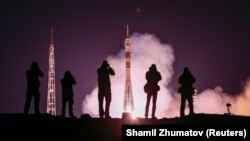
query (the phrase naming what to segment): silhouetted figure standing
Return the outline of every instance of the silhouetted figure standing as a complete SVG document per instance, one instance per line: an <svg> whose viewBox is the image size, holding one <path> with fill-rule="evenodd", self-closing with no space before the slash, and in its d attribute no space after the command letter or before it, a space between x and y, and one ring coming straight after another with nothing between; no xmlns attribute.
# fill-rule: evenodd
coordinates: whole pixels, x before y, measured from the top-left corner
<svg viewBox="0 0 250 141"><path fill-rule="evenodd" d="M196 81L194 77L187 67L186 68L185 66L184 71L180 77L179 78L179 83L181 86L180 88L179 86L178 92L181 93L181 100L180 115L181 117L185 115L184 109L185 111L185 106L186 100L188 101L190 110L189 114L191 115L194 114L193 103L193 97L192 97L194 93L193 83Z"/></svg>
<svg viewBox="0 0 250 141"><path fill-rule="evenodd" d="M157 94L160 89L159 84L158 86L158 82L162 79L160 72L158 72L155 64L152 64L148 71L146 73L146 78L147 82L144 87L144 90L147 94L147 98L145 112L145 118L148 118L148 114L149 106L151 98L152 97L153 97L152 106L152 118L155 119L156 119L155 114L156 106Z"/></svg>
<svg viewBox="0 0 250 141"><path fill-rule="evenodd" d="M40 84L39 77L43 77L43 73L40 69L37 62L33 62L30 69L26 72L27 84L26 99L25 103L24 112L26 114L28 114L32 97L34 97L34 110L36 114L40 114L39 105L40 95L39 88Z"/></svg>
<svg viewBox="0 0 250 141"><path fill-rule="evenodd" d="M73 118L75 117L73 113L73 106L74 102L73 97L74 94L73 89L73 85L77 84L76 83L75 79L72 75L70 71L66 71L64 75L64 77L61 81L62 89L62 112L61 110L62 117L65 117L65 111L67 102L68 102L69 112L70 117Z"/></svg>
<svg viewBox="0 0 250 141"><path fill-rule="evenodd" d="M111 101L111 88L110 75L115 75L115 73L113 69L110 66L106 60L104 60L101 66L97 71L98 75L98 92L99 110L99 114L100 118L103 118L105 114L105 118L110 118L109 109ZM105 112L103 108L103 102L105 97L105 104L106 102L105 110Z"/></svg>

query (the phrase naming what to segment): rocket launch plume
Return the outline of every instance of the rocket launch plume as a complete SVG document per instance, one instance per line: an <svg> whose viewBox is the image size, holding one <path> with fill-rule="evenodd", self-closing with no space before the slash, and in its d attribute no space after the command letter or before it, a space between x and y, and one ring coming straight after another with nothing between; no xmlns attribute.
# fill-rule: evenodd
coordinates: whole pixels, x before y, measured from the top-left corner
<svg viewBox="0 0 250 141"><path fill-rule="evenodd" d="M159 39L153 35L149 34L142 34L136 33L131 36L131 77L134 102L135 109L134 110L134 115L142 117L144 116L146 100L146 94L143 88L146 82L145 75L146 72L153 63L156 64L157 68L161 73L162 77L162 81L159 82L161 89L158 94L158 99L163 99L157 101L157 107L156 116L163 117L167 115L163 111L169 106L168 104L171 98L170 93L167 87L170 81L173 74L173 69L174 55L173 50L171 46L167 44L161 43ZM112 117L121 117L123 110L124 87L125 83L125 53L123 48L117 55L111 56L108 57L108 61L115 71L116 75L111 78L112 100L110 109L110 113ZM83 112L91 114L93 116L98 116L98 104L97 95L98 89L97 87L90 93L92 94L87 95L83 103Z"/></svg>
<svg viewBox="0 0 250 141"><path fill-rule="evenodd" d="M162 79L159 83L161 88L158 93L156 115L159 118L179 116L180 104L180 95L176 92L170 91L172 90L168 85L172 78L174 72L173 67L174 60L175 60L173 48L168 44L163 43L155 36L151 34L142 34L136 33L131 36L131 73L132 87L134 99L134 115L138 117L144 117L146 98L146 94L143 88L146 82L145 75L146 72L153 63L156 64L158 71L162 74ZM223 114L227 112L226 103L232 103L231 111L233 114L242 115L250 115L250 108L249 104L250 100L250 78L246 83L244 89L241 93L234 97L224 92L222 87L218 86L213 89L207 89L200 93L198 92L197 102L194 104L195 112L198 113L208 113ZM120 118L122 114L123 110L124 87L125 81L125 53L123 48L118 54L110 56L107 59L110 64L116 72L116 75L111 77L112 100L110 108L110 113L112 117ZM98 90L97 86L86 96L82 103L82 112L87 113L94 117L98 117L98 100L97 96ZM151 103L149 115L151 114ZM185 113L188 114L187 108Z"/></svg>

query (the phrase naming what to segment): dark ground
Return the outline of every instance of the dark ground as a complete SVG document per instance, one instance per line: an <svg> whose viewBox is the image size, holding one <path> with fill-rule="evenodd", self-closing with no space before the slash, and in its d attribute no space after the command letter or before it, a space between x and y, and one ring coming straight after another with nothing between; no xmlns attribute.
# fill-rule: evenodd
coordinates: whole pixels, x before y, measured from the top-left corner
<svg viewBox="0 0 250 141"><path fill-rule="evenodd" d="M246 128L250 128L250 117L242 116L217 115L197 114L193 116L188 116L181 118L178 117L174 118L165 118L156 120L150 119L145 119L139 118L135 120L113 119L106 119L92 118L86 114L80 118L73 119L67 118L62 118L58 116L52 116L44 114L40 115L36 115L30 114L31 115L17 114L0 114L0 125L1 137L10 140L14 139L23 140L49 140L53 139L60 140L73 140L71 141L80 140L98 140L117 141L121 140L122 125L165 125L170 127L177 126L182 126L195 128L195 127L199 128L208 126L216 128L225 126L228 127L234 127L238 126Z"/></svg>

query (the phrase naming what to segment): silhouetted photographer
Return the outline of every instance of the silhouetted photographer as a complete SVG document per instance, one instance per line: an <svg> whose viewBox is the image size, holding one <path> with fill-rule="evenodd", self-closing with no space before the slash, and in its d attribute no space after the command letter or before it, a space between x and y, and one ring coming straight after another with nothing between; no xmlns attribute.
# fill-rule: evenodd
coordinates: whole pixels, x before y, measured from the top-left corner
<svg viewBox="0 0 250 141"><path fill-rule="evenodd" d="M39 77L43 77L43 73L40 69L37 62L33 62L30 69L26 72L27 84L26 99L25 103L24 112L26 114L28 114L32 97L34 97L34 110L36 114L40 114L39 105L40 95L39 88L40 84Z"/></svg>
<svg viewBox="0 0 250 141"><path fill-rule="evenodd" d="M149 71L146 72L146 78L147 82L144 87L144 90L147 94L147 99L145 111L145 118L148 118L148 114L149 106L151 98L152 97L153 97L152 106L152 118L155 119L156 119L155 115L156 107L157 94L160 89L160 85L159 87L158 83L162 78L160 73L158 72L155 64L152 64L150 68L149 67Z"/></svg>
<svg viewBox="0 0 250 141"><path fill-rule="evenodd" d="M73 113L73 108L74 100L73 98L74 94L73 89L73 85L77 84L76 83L75 79L72 75L70 71L66 71L64 75L64 77L61 81L62 89L62 112L61 110L62 117L65 117L65 111L67 102L68 102L69 110L69 114L71 118L75 118L74 114Z"/></svg>
<svg viewBox="0 0 250 141"><path fill-rule="evenodd" d="M181 95L181 100L180 115L181 117L185 115L185 110L184 112L185 108L186 100L187 100L189 104L189 108L190 112L189 113L190 115L194 114L193 103L193 95L195 92L193 87L193 83L196 81L194 77L190 71L186 66L184 69L184 71L180 77L179 78L179 85L180 83L181 87L179 87L178 91Z"/></svg>
<svg viewBox="0 0 250 141"><path fill-rule="evenodd" d="M99 114L100 118L104 118L104 116L105 114L105 118L111 118L109 113L109 109L111 101L111 88L110 75L115 75L115 73L113 69L110 66L106 60L104 60L101 66L97 71L98 75L98 92L99 110ZM105 108L105 112L103 108L103 102L105 98L105 104L106 102Z"/></svg>

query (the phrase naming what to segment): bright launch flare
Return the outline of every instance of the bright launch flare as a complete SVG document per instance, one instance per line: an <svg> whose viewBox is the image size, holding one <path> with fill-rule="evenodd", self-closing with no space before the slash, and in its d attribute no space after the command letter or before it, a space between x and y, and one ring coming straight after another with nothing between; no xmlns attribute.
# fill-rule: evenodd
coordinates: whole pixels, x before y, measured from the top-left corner
<svg viewBox="0 0 250 141"><path fill-rule="evenodd" d="M161 72L162 76L162 80L159 84L161 88L158 94L157 106L156 115L159 118L170 116L170 114L166 112L169 106L171 99L171 94L167 86L170 82L173 74L173 69L174 55L173 48L169 44L163 43L156 36L151 34L147 34L133 33L130 37L130 43L132 50L130 50L131 55L132 55L130 67L131 83L133 87L133 100L134 110L132 114L131 112L127 115L138 117L144 117L145 111L146 98L146 94L143 89L144 84L146 83L145 74L149 66L154 63L157 65L157 69ZM111 78L112 101L110 107L110 114L112 118L120 118L123 112L126 113L124 109L124 84L126 81L126 70L124 66L126 64L125 49L124 47L121 51L114 55L110 55L107 59L110 64L115 71L117 76ZM94 117L98 117L98 99L97 95L98 91L98 87L95 87L91 92L91 93L87 95L83 101L82 106L83 113L87 113ZM128 108L133 109L129 105ZM180 115L177 112L176 115ZM179 110L179 104L178 107Z"/></svg>

